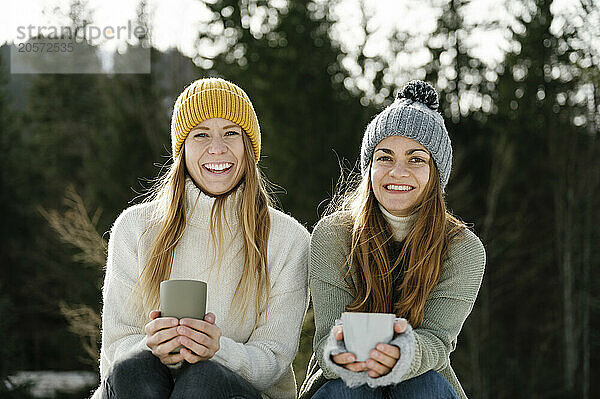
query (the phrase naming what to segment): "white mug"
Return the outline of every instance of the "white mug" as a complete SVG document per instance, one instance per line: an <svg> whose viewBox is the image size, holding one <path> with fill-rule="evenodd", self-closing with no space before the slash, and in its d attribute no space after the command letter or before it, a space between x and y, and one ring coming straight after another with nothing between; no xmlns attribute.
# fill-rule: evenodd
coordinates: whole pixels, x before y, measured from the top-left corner
<svg viewBox="0 0 600 399"><path fill-rule="evenodd" d="M365 361L370 357L369 354L379 343L388 343L392 340L394 333L394 322L396 318L396 314L380 313L344 312L342 315L343 333L344 341L347 351L353 353L356 357L356 361Z"/></svg>

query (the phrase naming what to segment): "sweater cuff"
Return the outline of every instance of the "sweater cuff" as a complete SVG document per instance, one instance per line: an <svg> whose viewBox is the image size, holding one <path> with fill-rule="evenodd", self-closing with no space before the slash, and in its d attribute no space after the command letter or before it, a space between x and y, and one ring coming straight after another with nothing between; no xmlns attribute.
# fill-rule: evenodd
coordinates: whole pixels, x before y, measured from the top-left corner
<svg viewBox="0 0 600 399"><path fill-rule="evenodd" d="M366 371L360 372L353 372L335 363L331 358L331 356L346 352L347 350L343 341L335 339L333 332L333 326L323 349L323 360L325 366L344 381L348 387L353 388L357 387L366 383L366 379L368 376ZM336 320L334 327L341 324L341 320Z"/></svg>
<svg viewBox="0 0 600 399"><path fill-rule="evenodd" d="M241 366L240 362L235 360L239 360L239 352L236 357L236 350L235 346L240 344L227 337L221 335L219 343L220 347L218 351L214 355L212 360L216 361L221 364L233 371L238 372Z"/></svg>
<svg viewBox="0 0 600 399"><path fill-rule="evenodd" d="M324 348L323 357L324 364L334 373L342 379L350 389L366 384L372 388L391 385L403 381L403 377L408 374L415 354L415 337L411 326L407 322L407 327L405 332L396 336L389 344L396 346L400 349L401 357L389 373L381 377L373 378L368 375L368 371L356 372L351 371L333 362L331 356L347 351L343 342L335 339L332 328ZM336 319L336 325L341 324Z"/></svg>
<svg viewBox="0 0 600 399"><path fill-rule="evenodd" d="M333 338L333 340L328 339L325 350L329 352L329 356L331 356L346 352L347 352L344 341L335 339L333 332L333 327L330 332L329 338ZM334 323L334 327L343 325L341 319L336 319Z"/></svg>

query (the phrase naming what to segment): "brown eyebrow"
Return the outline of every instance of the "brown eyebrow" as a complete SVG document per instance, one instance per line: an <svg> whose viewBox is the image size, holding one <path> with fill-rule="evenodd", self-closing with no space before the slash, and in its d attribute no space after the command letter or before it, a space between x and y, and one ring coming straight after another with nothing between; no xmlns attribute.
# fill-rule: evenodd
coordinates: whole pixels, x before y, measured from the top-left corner
<svg viewBox="0 0 600 399"><path fill-rule="evenodd" d="M415 148L413 149L407 150L405 154L408 155L410 155L417 151L421 151L428 155L430 154L426 151L422 149ZM380 148L375 151L382 151L385 153L392 155L394 155L394 151L390 150L392 149L384 148Z"/></svg>
<svg viewBox="0 0 600 399"><path fill-rule="evenodd" d="M406 155L410 155L417 151L421 151L428 155L430 154L426 151L422 149L411 149L406 152Z"/></svg>
<svg viewBox="0 0 600 399"><path fill-rule="evenodd" d="M210 130L210 128L205 126L199 125L195 127L191 130L199 129L204 130ZM221 128L223 129L238 128L241 128L237 125L233 124L232 125L228 125Z"/></svg>

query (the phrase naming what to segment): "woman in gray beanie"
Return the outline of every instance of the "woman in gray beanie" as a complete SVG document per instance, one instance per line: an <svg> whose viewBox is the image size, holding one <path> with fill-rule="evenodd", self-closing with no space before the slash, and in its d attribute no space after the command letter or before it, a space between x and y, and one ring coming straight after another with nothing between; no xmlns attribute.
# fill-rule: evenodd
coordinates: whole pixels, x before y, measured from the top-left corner
<svg viewBox="0 0 600 399"><path fill-rule="evenodd" d="M478 237L446 209L444 194L451 170L452 146L442 117L438 112L438 94L432 86L422 81L411 81L403 88L394 102L375 117L367 126L362 142L360 183L353 189L339 195L335 211L321 220L312 232L309 283L314 309L316 330L313 343L314 353L301 391L302 397L325 398L467 398L450 364L450 354L455 349L458 335L475 302L484 273L485 250ZM394 313L397 317L391 342L378 344L370 352L368 361L356 361L356 356L346 350L343 339L344 331L340 320L342 312Z"/></svg>

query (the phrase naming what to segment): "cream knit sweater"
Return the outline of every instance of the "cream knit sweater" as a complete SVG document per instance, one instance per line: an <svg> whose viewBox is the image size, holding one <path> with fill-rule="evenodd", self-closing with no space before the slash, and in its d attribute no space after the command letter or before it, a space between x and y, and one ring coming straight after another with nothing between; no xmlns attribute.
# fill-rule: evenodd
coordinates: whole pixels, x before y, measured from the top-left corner
<svg viewBox="0 0 600 399"><path fill-rule="evenodd" d="M269 398L296 398L296 385L291 364L297 351L301 327L307 304L307 267L310 235L307 230L291 217L270 207L271 228L269 237L267 258L271 288L267 317L261 313L258 327L254 328L256 310L253 300L243 320L229 309L236 306L233 296L243 268L243 244L238 226L238 204L241 198L241 189L228 198L225 213L229 228L224 224L224 256L220 267L214 263L214 255L217 247L212 241L210 231L210 213L214 200L200 191L191 178L187 176L185 185L187 228L175 250L171 278L176 279L188 278L206 281L208 286L207 311L216 314L216 323L222 330L219 350L212 359L236 372ZM136 313L129 303L130 295L149 254L150 247L158 231L158 226L149 226L155 201L129 207L117 218L111 230L105 279L103 288L102 343L100 362L100 375L103 380L115 360L131 351L139 349L149 350L145 343L144 325L149 321L148 315Z"/></svg>

